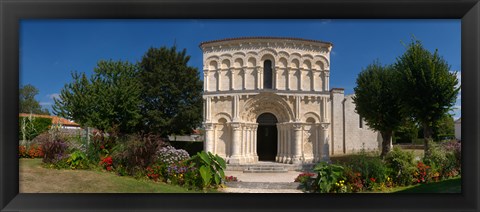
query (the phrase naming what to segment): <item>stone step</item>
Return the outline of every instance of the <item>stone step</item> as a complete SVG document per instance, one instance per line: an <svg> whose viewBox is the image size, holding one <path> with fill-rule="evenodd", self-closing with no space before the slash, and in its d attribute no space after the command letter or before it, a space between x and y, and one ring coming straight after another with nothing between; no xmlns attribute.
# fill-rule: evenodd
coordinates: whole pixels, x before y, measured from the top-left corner
<svg viewBox="0 0 480 212"><path fill-rule="evenodd" d="M284 169L280 170L247 170L249 169L245 170L242 172L247 173L285 173L289 171Z"/></svg>
<svg viewBox="0 0 480 212"><path fill-rule="evenodd" d="M260 163L252 164L245 164L237 165L227 164L227 166L226 170L233 171L243 171L252 168L256 169L257 168L262 168L266 167L268 168L272 167L273 168L277 168L279 167L284 169L288 171L307 171L312 169L314 165L315 164L288 164L269 162L258 162Z"/></svg>
<svg viewBox="0 0 480 212"><path fill-rule="evenodd" d="M296 182L226 182L225 185L230 188L241 188L260 189L300 189L300 183Z"/></svg>

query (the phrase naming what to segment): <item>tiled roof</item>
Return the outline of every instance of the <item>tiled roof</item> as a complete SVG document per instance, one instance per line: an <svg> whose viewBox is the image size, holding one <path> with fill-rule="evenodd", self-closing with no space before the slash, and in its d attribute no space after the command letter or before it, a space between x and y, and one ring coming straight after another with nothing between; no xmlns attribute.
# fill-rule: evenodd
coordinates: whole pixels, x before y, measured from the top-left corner
<svg viewBox="0 0 480 212"><path fill-rule="evenodd" d="M62 125L67 126L71 126L80 127L80 125L74 122L67 120L67 119L56 116L46 115L35 114L31 114L34 117L48 118L52 119L52 124L56 124L60 123ZM22 117L27 117L31 115L26 113L25 113L20 113L19 116Z"/></svg>
<svg viewBox="0 0 480 212"><path fill-rule="evenodd" d="M269 39L288 40L305 41L310 42L323 43L328 44L333 46L334 45L330 42L326 42L318 40L306 39L301 38L283 37L278 37L260 36L257 36L253 37L246 37L228 38L215 40L209 41L201 42L199 46L201 47L202 45L207 44L213 43L226 41L241 40L261 39Z"/></svg>

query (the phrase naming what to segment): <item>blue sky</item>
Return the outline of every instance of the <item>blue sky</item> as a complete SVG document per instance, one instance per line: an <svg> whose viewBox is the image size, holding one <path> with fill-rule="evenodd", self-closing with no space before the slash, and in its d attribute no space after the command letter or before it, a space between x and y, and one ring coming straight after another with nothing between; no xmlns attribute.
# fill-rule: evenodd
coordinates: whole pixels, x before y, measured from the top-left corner
<svg viewBox="0 0 480 212"><path fill-rule="evenodd" d="M20 24L20 85L32 84L41 91L36 97L40 104L49 109L65 84L71 82L71 71L85 72L90 75L99 60L121 60L133 62L139 61L148 48L175 45L180 49L186 48L191 58L189 65L202 69L202 52L198 46L201 42L232 37L259 36L270 36L293 37L325 41L333 43L331 55L330 88L344 88L346 94L352 94L357 74L370 63L377 59L383 64L390 64L406 50L404 44L408 44L413 36L422 41L423 45L431 51L437 50L451 66L451 71L461 71L461 20L315 20L163 20L23 20ZM452 113L456 119L460 116L460 95L457 101L456 108Z"/></svg>

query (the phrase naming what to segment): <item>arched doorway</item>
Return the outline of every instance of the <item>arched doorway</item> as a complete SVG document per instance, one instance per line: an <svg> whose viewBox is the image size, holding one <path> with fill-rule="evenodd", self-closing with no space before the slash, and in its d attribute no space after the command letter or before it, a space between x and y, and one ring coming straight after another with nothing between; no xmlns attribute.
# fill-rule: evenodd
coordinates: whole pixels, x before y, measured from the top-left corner
<svg viewBox="0 0 480 212"><path fill-rule="evenodd" d="M273 114L269 113L262 113L257 119L258 126L257 133L257 154L260 161L274 161L277 154L277 128L276 124L278 123L277 118Z"/></svg>

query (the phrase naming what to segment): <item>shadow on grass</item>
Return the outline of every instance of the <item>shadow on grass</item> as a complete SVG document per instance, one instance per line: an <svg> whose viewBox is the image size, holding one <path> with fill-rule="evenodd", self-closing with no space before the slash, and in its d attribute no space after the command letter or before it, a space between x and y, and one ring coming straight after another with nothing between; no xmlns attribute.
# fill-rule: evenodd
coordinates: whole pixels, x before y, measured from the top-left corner
<svg viewBox="0 0 480 212"><path fill-rule="evenodd" d="M425 184L421 184L414 187L410 187L406 189L395 192L396 193L461 193L461 178L460 177L446 180L439 182Z"/></svg>

